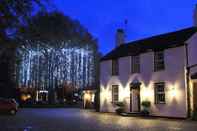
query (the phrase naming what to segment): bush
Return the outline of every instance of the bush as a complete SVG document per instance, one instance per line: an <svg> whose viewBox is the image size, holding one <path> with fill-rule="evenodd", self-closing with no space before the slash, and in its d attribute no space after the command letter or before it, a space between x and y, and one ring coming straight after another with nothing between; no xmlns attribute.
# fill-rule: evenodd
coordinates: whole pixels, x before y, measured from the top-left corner
<svg viewBox="0 0 197 131"><path fill-rule="evenodd" d="M122 102L118 102L117 104L116 102L116 106L120 107L124 107L126 105Z"/></svg>
<svg viewBox="0 0 197 131"><path fill-rule="evenodd" d="M193 112L192 119L196 121L197 121L197 110L196 108Z"/></svg>
<svg viewBox="0 0 197 131"><path fill-rule="evenodd" d="M142 106L145 108L150 108L151 102L146 100L147 101L143 101L142 104Z"/></svg>
<svg viewBox="0 0 197 131"><path fill-rule="evenodd" d="M146 100L147 101L143 101L142 103L143 109L141 112L144 116L148 116L150 113L149 109L151 105L151 102Z"/></svg>
<svg viewBox="0 0 197 131"><path fill-rule="evenodd" d="M124 102L117 102L119 103L115 103L117 104L115 105L119 107L115 110L117 114L120 114L125 112L125 106Z"/></svg>
<svg viewBox="0 0 197 131"><path fill-rule="evenodd" d="M116 111L117 115L118 114L124 113L124 109L122 108L117 108Z"/></svg>

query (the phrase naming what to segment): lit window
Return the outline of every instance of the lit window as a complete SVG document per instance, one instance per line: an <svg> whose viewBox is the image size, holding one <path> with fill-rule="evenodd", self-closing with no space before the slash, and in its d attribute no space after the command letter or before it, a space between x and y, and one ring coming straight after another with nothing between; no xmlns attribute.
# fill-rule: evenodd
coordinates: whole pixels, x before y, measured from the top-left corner
<svg viewBox="0 0 197 131"><path fill-rule="evenodd" d="M162 51L158 51L160 52L155 52L154 55L154 71L158 71L166 69L165 68L164 56L164 52Z"/></svg>
<svg viewBox="0 0 197 131"><path fill-rule="evenodd" d="M118 59L114 59L116 60L112 60L112 75L118 75L119 73L119 66Z"/></svg>
<svg viewBox="0 0 197 131"><path fill-rule="evenodd" d="M112 85L112 103L114 103L118 102L119 98L119 86L117 85Z"/></svg>
<svg viewBox="0 0 197 131"><path fill-rule="evenodd" d="M163 82L159 82L161 83L156 83L154 84L155 94L155 104L165 104L165 83Z"/></svg>
<svg viewBox="0 0 197 131"><path fill-rule="evenodd" d="M131 73L140 73L140 56L138 55L136 56L132 56L131 59Z"/></svg>

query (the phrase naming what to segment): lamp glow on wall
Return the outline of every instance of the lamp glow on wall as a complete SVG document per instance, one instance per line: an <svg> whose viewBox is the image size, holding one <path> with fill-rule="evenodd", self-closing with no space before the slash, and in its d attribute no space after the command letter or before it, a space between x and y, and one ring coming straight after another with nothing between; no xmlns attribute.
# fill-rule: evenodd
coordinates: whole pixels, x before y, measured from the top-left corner
<svg viewBox="0 0 197 131"><path fill-rule="evenodd" d="M109 90L104 88L103 86L101 89L101 98L105 100L110 99L110 94L109 96L110 92Z"/></svg>
<svg viewBox="0 0 197 131"><path fill-rule="evenodd" d="M152 89L150 85L146 86L143 84L142 84L141 88L142 86L141 90L141 94L142 100L147 100L151 101L153 96L154 96Z"/></svg>
<svg viewBox="0 0 197 131"><path fill-rule="evenodd" d="M88 101L92 100L91 99L91 94L89 92L85 92L84 95L84 99Z"/></svg>
<svg viewBox="0 0 197 131"><path fill-rule="evenodd" d="M172 87L170 92L172 97L176 97L177 93L176 88L174 87Z"/></svg>

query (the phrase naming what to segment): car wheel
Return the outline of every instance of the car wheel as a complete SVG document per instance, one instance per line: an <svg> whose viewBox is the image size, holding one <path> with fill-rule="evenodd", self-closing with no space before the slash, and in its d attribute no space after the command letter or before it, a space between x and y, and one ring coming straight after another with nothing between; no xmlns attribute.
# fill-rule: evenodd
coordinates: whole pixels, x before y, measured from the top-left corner
<svg viewBox="0 0 197 131"><path fill-rule="evenodd" d="M13 115L17 114L16 113L16 110L12 109L11 111L10 109L10 114Z"/></svg>

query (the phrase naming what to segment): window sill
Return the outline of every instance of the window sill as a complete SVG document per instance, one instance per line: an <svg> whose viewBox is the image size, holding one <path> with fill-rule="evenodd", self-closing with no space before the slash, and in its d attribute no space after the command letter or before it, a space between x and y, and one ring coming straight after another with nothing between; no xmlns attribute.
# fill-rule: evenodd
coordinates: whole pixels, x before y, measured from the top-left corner
<svg viewBox="0 0 197 131"><path fill-rule="evenodd" d="M136 74L140 74L142 72L132 72L130 73L131 75Z"/></svg>
<svg viewBox="0 0 197 131"><path fill-rule="evenodd" d="M113 76L120 76L118 75L110 75Z"/></svg>
<svg viewBox="0 0 197 131"><path fill-rule="evenodd" d="M153 72L155 73L160 72L164 72L166 70L164 69L160 70L154 70Z"/></svg>
<svg viewBox="0 0 197 131"><path fill-rule="evenodd" d="M165 102L158 102L160 103L155 103L155 105L165 105L167 103Z"/></svg>

